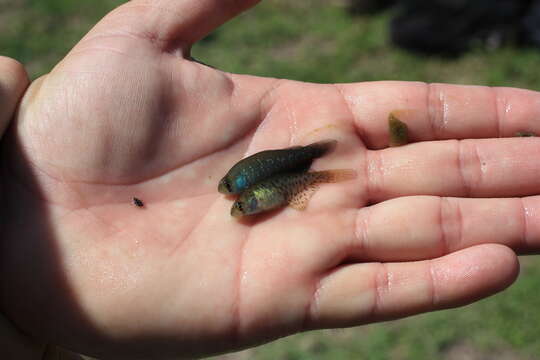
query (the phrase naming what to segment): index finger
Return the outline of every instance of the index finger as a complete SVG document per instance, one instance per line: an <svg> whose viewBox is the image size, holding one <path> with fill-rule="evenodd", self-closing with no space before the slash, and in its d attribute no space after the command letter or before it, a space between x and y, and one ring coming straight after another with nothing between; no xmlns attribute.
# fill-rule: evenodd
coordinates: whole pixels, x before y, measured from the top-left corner
<svg viewBox="0 0 540 360"><path fill-rule="evenodd" d="M388 147L388 128L387 119L390 112L397 112L399 118L407 124L412 142L446 139L513 137L517 131L532 131L540 134L540 93L525 89L443 84L430 84L414 82L382 81L354 84L346 84L337 86L350 110L352 117L360 135L369 148L378 149Z"/></svg>

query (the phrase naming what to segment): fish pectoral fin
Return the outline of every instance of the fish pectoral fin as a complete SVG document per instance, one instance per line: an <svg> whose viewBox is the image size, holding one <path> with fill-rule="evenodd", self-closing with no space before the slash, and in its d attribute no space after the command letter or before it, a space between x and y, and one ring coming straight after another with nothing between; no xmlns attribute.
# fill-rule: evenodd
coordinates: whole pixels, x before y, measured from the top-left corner
<svg viewBox="0 0 540 360"><path fill-rule="evenodd" d="M292 196L289 201L289 206L297 210L302 211L306 209L310 199L314 194L318 188L318 185L310 185L305 189Z"/></svg>

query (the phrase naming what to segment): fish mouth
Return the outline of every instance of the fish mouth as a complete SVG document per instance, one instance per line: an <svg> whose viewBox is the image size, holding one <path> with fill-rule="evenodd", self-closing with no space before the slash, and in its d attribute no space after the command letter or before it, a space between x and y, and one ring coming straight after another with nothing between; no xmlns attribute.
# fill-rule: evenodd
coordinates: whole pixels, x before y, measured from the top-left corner
<svg viewBox="0 0 540 360"><path fill-rule="evenodd" d="M226 195L232 194L231 193L228 189L225 182L225 179L222 179L219 183L218 188L218 192Z"/></svg>
<svg viewBox="0 0 540 360"><path fill-rule="evenodd" d="M236 202L232 207L230 212L231 216L238 219L244 216L243 212L236 206Z"/></svg>

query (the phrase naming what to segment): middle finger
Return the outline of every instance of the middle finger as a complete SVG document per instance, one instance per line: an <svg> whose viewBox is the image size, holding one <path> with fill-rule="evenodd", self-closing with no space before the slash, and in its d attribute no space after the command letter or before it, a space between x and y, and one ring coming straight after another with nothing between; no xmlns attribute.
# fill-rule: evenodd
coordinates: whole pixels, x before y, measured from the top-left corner
<svg viewBox="0 0 540 360"><path fill-rule="evenodd" d="M505 139L485 139L453 140L415 143L400 147L366 151L365 170L367 184L366 197L369 202L373 203L400 196L415 195L429 195L463 197L504 197L534 195L539 193L540 185L540 164L532 154L540 153L540 138L507 138Z"/></svg>
<svg viewBox="0 0 540 360"><path fill-rule="evenodd" d="M349 249L348 256L357 260L396 261L429 259L444 255L479 244L490 243L503 244L523 253L531 253L540 250L540 196L534 196L523 198L483 199L453 198L442 198L431 196L414 196L393 199L372 206L359 209L355 221L352 240L342 244Z"/></svg>

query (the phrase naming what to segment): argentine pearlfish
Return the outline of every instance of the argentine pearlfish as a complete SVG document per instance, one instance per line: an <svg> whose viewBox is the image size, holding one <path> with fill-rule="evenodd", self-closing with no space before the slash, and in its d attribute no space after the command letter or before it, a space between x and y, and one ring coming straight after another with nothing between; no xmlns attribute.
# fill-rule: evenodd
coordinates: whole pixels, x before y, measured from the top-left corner
<svg viewBox="0 0 540 360"><path fill-rule="evenodd" d="M331 183L349 180L356 178L356 171L348 169L336 169L334 170L316 171L308 172L300 171L292 173L284 173L273 176L256 184L244 191L234 203L231 209L231 216L238 218L271 210L289 205L294 208L300 210L305 209L311 197L317 189L319 184L324 183Z"/></svg>
<svg viewBox="0 0 540 360"><path fill-rule="evenodd" d="M250 156L236 163L221 180L218 186L218 192L225 194L238 194L261 181L274 175L286 172L307 171L315 159L321 157L335 148L337 142L334 140L325 140L305 146L296 146L283 149L263 151Z"/></svg>

